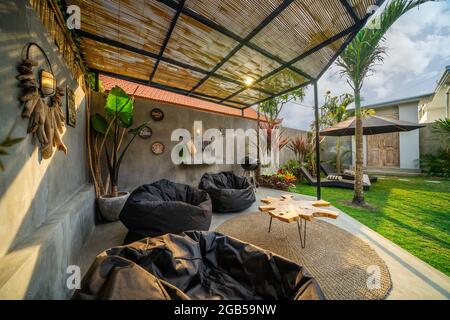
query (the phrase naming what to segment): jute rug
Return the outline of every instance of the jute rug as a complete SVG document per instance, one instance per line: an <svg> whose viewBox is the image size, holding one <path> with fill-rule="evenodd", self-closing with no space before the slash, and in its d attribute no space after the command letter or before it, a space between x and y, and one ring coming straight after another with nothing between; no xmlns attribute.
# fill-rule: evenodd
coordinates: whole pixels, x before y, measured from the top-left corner
<svg viewBox="0 0 450 320"><path fill-rule="evenodd" d="M356 299L384 299L390 291L392 284L389 272L384 262L372 248L357 237L344 230L324 221L307 222L306 248L302 249L300 243L297 226L295 223L284 223L274 219L272 225L272 230L268 234L269 214L259 213L240 215L225 222L218 227L217 231L268 250L291 260L305 267L319 283L327 299L337 299L341 300ZM379 281L373 279L379 274Z"/></svg>

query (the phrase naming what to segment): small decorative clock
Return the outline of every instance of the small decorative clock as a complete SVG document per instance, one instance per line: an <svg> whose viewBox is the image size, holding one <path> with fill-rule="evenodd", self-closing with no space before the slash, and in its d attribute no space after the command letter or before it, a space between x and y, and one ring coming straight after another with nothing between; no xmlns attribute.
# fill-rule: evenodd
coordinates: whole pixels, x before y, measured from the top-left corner
<svg viewBox="0 0 450 320"><path fill-rule="evenodd" d="M154 142L151 147L151 151L156 155L161 155L164 151L165 147L163 143L159 142Z"/></svg>
<svg viewBox="0 0 450 320"><path fill-rule="evenodd" d="M142 128L139 132L139 136L143 139L149 139L152 135L152 129L150 127L146 126Z"/></svg>
<svg viewBox="0 0 450 320"><path fill-rule="evenodd" d="M164 116L164 114L162 110L158 108L155 108L151 110L151 118L155 121L159 121L163 120Z"/></svg>

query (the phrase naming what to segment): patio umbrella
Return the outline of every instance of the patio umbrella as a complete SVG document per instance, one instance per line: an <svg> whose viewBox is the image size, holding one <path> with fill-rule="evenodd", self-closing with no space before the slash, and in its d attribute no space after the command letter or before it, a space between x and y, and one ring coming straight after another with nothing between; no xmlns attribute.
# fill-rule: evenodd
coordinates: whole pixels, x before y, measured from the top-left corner
<svg viewBox="0 0 450 320"><path fill-rule="evenodd" d="M390 119L377 116L368 116L362 118L363 131L363 135L370 135L387 133L409 131L424 127L426 126L424 125L401 120ZM351 118L346 120L339 123L332 127L327 128L320 132L320 136L350 136L355 135L355 129L356 121L355 116Z"/></svg>

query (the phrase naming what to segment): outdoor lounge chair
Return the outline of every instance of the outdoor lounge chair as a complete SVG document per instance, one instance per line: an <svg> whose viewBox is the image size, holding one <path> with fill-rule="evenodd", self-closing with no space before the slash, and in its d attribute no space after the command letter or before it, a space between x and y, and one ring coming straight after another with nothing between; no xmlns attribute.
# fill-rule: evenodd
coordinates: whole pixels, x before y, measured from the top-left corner
<svg viewBox="0 0 450 320"><path fill-rule="evenodd" d="M125 244L139 240L145 237L162 235L168 233L179 233L190 230L197 230L208 231L210 226L212 215L212 205L209 195L205 192L191 186L175 183L164 179L153 183L141 186L132 192L125 204L119 216L120 220L129 230L125 240Z"/></svg>
<svg viewBox="0 0 450 320"><path fill-rule="evenodd" d="M193 231L178 235L168 234L154 238L147 238L129 245L109 249L98 255L82 282L81 288L75 292L73 299L91 300L98 299L147 300L151 299L160 300L214 299L279 300L321 300L325 298L316 280L312 278L305 268L273 253L216 232L201 232Z"/></svg>
<svg viewBox="0 0 450 320"><path fill-rule="evenodd" d="M228 172L223 172L215 174L209 173L205 173L202 177L199 186L199 188L206 191L211 198L213 211L221 213L235 212L239 212L246 209L252 205L256 201L254 187L249 182L247 178L243 176L239 176L230 171Z"/></svg>
<svg viewBox="0 0 450 320"><path fill-rule="evenodd" d="M335 171L330 164L326 163L321 163L320 165L321 169L327 176L334 175L338 175L342 176L343 179L348 180L354 180L354 175L352 174L344 173L346 172L339 174L335 173ZM375 176L365 175L366 177L364 178L369 179L369 181L372 183L377 182L378 178Z"/></svg>
<svg viewBox="0 0 450 320"><path fill-rule="evenodd" d="M337 180L321 179L321 186L324 187L337 187L341 188L354 189L354 180L347 180L345 179ZM316 186L317 185L317 181L306 168L300 166L300 170L302 174L305 178L308 184L312 186ZM363 186L364 190L369 190L370 185L370 181L366 181Z"/></svg>

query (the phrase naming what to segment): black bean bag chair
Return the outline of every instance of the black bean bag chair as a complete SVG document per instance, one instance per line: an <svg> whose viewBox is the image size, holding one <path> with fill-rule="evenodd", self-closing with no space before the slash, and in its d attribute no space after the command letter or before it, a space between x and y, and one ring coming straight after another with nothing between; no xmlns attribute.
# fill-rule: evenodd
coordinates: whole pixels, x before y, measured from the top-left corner
<svg viewBox="0 0 450 320"><path fill-rule="evenodd" d="M244 210L251 206L255 201L255 193L253 188L246 177L236 175L230 171L228 172L223 172L215 174L209 173L205 173L202 177L199 186L199 188L206 191L210 195L214 212L222 213L237 212Z"/></svg>
<svg viewBox="0 0 450 320"><path fill-rule="evenodd" d="M192 231L180 235L168 234L154 238L147 238L126 246L112 248L98 255L96 259L82 281L80 289L75 292L73 299L128 299L132 300L141 299L176 300L195 299L298 300L320 300L325 298L318 284L304 268L287 259L262 249L215 232L204 232Z"/></svg>
<svg viewBox="0 0 450 320"><path fill-rule="evenodd" d="M133 242L146 237L153 237L168 233L179 233L190 230L197 230L206 231L210 228L212 213L212 205L209 195L205 192L190 186L176 183L163 179L151 184L143 185L134 190L127 200L119 216L120 221L127 227L129 231L124 242L125 244Z"/></svg>

